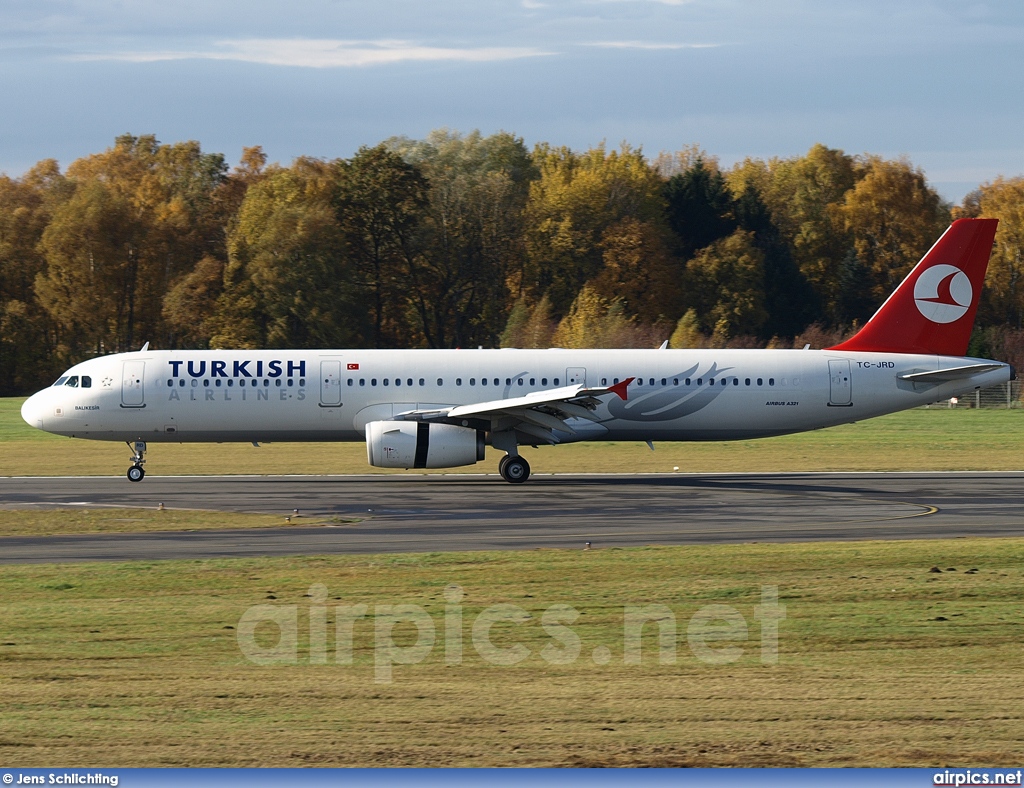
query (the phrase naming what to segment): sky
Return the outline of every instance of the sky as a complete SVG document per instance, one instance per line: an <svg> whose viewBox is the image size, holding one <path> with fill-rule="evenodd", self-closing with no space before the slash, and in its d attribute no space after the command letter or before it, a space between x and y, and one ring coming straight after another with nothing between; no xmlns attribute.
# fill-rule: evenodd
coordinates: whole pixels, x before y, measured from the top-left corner
<svg viewBox="0 0 1024 788"><path fill-rule="evenodd" d="M108 148L119 133L154 134L164 143L191 139L237 163L243 146L262 145L272 161L288 162L296 156L342 157L394 135L422 138L434 128L514 132L531 145L540 141L580 149L625 141L652 156L696 143L727 166L746 157L799 156L817 141L849 152L909 157L951 202L996 176L1024 176L1024 1L1004 0L509 0L1 0L0 19L0 171L16 177L42 158L57 158L63 167L78 157Z"/></svg>

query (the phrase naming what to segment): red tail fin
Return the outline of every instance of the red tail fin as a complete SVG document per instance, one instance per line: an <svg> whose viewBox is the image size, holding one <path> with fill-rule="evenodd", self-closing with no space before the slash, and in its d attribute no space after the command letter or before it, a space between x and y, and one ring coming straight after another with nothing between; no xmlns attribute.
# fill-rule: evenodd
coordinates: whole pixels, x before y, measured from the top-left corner
<svg viewBox="0 0 1024 788"><path fill-rule="evenodd" d="M958 219L952 224L875 314L854 337L828 350L900 353L922 353L963 357L967 350L998 221L994 219Z"/></svg>

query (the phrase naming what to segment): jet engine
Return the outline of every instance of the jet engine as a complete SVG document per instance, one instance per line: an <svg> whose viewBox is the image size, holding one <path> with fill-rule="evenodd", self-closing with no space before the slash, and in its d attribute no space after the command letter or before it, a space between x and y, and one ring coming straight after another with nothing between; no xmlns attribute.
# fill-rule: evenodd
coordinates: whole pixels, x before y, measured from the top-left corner
<svg viewBox="0 0 1024 788"><path fill-rule="evenodd" d="M443 468L471 465L485 458L485 431L448 424L411 421L373 421L365 425L368 462L371 466L389 468Z"/></svg>

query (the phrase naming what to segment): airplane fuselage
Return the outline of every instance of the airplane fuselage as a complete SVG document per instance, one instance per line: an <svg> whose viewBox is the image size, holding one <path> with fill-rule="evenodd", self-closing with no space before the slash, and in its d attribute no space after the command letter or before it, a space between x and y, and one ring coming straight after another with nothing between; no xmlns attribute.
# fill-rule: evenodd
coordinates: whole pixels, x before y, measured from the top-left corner
<svg viewBox="0 0 1024 788"><path fill-rule="evenodd" d="M911 382L900 376L978 364L980 359L917 354L796 350L502 350L279 350L145 351L98 357L71 367L56 384L28 398L21 412L30 425L54 434L97 440L177 442L364 441L368 422L391 420L405 412L511 398L570 385L606 386L633 377L626 399L603 397L592 420L571 420L574 431L555 432L558 443L585 440L713 441L757 438L823 428L911 408L1009 381L1013 372L1008 365L951 381Z"/></svg>

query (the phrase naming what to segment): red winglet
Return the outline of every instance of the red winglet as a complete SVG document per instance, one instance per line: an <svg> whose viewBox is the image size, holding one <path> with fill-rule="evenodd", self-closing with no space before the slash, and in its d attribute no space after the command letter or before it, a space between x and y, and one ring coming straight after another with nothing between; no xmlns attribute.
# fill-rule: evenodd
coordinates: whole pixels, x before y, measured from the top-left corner
<svg viewBox="0 0 1024 788"><path fill-rule="evenodd" d="M626 401L627 397L627 389L630 383L634 381L636 377L631 377L621 382L609 387L609 391L618 395L621 400Z"/></svg>

